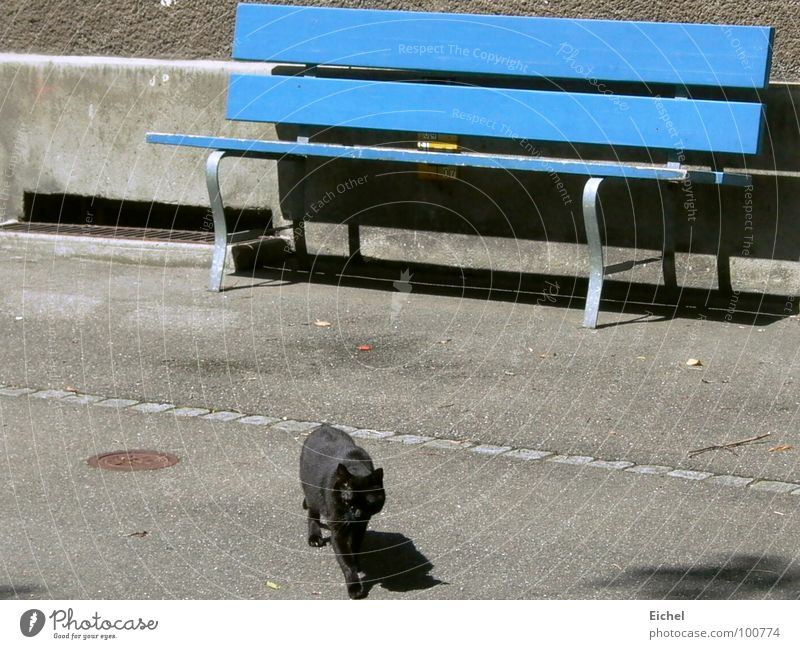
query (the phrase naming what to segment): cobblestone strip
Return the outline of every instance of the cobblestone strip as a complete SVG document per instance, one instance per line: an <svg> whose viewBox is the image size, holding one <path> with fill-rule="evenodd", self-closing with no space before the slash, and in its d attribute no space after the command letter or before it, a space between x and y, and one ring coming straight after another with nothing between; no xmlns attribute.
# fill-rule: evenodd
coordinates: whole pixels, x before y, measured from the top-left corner
<svg viewBox="0 0 800 649"><path fill-rule="evenodd" d="M415 434L398 434L392 431L382 431L335 424L339 428L356 438L384 441L451 451L464 451L490 458L497 457L526 462L548 462L613 471L622 471L647 476L661 476L734 488L743 488L780 495L788 494L800 497L800 483L795 483L677 468L668 466L641 464L619 459L604 459L581 455L558 454L554 451L487 444L466 440L447 439ZM319 426L319 422L301 421L258 414L249 414L236 411L219 410L190 406L178 406L172 403L146 402L131 399L85 394L56 389L38 389L0 384L0 397L15 398L25 396L79 406L113 408L146 414L162 414L184 419L197 418L218 422L260 426L294 435L306 435Z"/></svg>

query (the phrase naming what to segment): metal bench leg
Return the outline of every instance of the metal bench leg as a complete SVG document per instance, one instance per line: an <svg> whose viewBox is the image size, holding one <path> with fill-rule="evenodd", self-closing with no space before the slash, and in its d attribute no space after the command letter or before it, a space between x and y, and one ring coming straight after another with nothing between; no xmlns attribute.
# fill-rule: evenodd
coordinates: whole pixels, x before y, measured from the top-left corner
<svg viewBox="0 0 800 649"><path fill-rule="evenodd" d="M214 151L209 155L206 165L206 179L214 225L214 248L211 269L209 279L208 290L216 292L221 291L222 281L227 250L227 229L219 181L219 166L221 161L226 155L226 151Z"/></svg>
<svg viewBox="0 0 800 649"><path fill-rule="evenodd" d="M306 223L308 212L307 180L309 176L309 159L300 159L287 163L291 171L290 177L291 181L290 186L292 187L290 201L285 208L292 225L294 253L298 268L307 270L311 268L307 245L306 232ZM298 138L298 142L308 142L308 137Z"/></svg>
<svg viewBox="0 0 800 649"><path fill-rule="evenodd" d="M730 255L726 252L719 250L717 256L717 262L718 288L719 292L724 295L729 295L733 293L730 266ZM723 245L721 241L720 246Z"/></svg>
<svg viewBox="0 0 800 649"><path fill-rule="evenodd" d="M358 224L348 224L348 241L350 262L360 263L363 259L360 249L360 230Z"/></svg>
<svg viewBox="0 0 800 649"><path fill-rule="evenodd" d="M293 229L293 235L295 254L300 268L306 269L310 267L310 262L307 247L305 230L306 224L305 220L298 220L292 221Z"/></svg>
<svg viewBox="0 0 800 649"><path fill-rule="evenodd" d="M680 185L676 183L668 183L664 197L663 239L662 262L662 271L664 284L670 293L677 288L677 282L675 262L675 219L680 189Z"/></svg>
<svg viewBox="0 0 800 649"><path fill-rule="evenodd" d="M586 302L583 326L592 329L596 328L598 317L599 306L603 283L604 261L603 248L600 233L598 214L598 190L604 178L590 178L586 183L583 194L583 214L590 259L590 272L589 285Z"/></svg>

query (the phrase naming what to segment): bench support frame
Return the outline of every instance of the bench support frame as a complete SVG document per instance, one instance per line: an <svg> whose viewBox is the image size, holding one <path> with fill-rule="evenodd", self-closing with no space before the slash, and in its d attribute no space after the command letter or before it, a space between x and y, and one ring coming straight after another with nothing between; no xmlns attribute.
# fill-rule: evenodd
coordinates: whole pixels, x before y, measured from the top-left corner
<svg viewBox="0 0 800 649"><path fill-rule="evenodd" d="M219 165L228 152L222 150L212 151L207 160L206 167L206 180L214 226L214 247L208 287L211 292L221 292L222 281L227 251L228 238L222 197L219 180Z"/></svg>
<svg viewBox="0 0 800 649"><path fill-rule="evenodd" d="M594 329L597 325L600 299L602 291L604 272L604 252L600 233L599 212L598 207L600 207L598 195L599 189L604 179L592 177L585 183L582 202L584 223L589 253L590 273L583 325L584 327Z"/></svg>
<svg viewBox="0 0 800 649"><path fill-rule="evenodd" d="M673 182L667 183L663 196L663 234L662 267L663 282L668 292L673 292L677 290L677 279L675 261L675 251L676 247L675 234L677 208L680 192L680 184Z"/></svg>
<svg viewBox="0 0 800 649"><path fill-rule="evenodd" d="M596 329L605 273L605 257L601 233L602 207L599 197L599 190L606 178L593 176L586 181L583 192L582 209L589 255L590 272L583 324L585 328ZM207 289L213 292L221 292L228 244L238 235L242 238L253 238L254 232L228 234L219 177L220 164L223 159L228 156L261 158L273 156L249 155L222 149L211 151L206 163L206 180L214 226L214 248ZM680 183L676 181L667 182L663 195L663 232L662 271L665 288L669 291L677 290L675 259L675 216L679 199ZM295 252L300 266L308 268L310 263L306 242L305 218L294 218L292 224ZM348 245L351 262L361 262L359 223L348 223ZM718 257L718 267L720 291L730 287L730 277L727 258L721 253ZM305 183L303 178L300 189L302 205L301 213L305 214ZM305 169L307 160L302 158L295 161Z"/></svg>

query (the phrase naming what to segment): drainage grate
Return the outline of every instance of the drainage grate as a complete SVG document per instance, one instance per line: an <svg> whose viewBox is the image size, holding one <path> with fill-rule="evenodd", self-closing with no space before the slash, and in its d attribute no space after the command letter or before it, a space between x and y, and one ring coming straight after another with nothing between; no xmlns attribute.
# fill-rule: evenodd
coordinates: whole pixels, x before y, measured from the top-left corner
<svg viewBox="0 0 800 649"><path fill-rule="evenodd" d="M21 232L35 234L44 234L119 239L135 241L185 243L213 245L214 237L212 232L181 230L173 230L119 226L112 226L33 222L13 222L0 226L0 232Z"/></svg>
<svg viewBox="0 0 800 649"><path fill-rule="evenodd" d="M96 455L88 459L88 464L96 468L118 471L156 470L170 467L178 463L178 458L172 454L149 450L131 450L129 451L118 451Z"/></svg>

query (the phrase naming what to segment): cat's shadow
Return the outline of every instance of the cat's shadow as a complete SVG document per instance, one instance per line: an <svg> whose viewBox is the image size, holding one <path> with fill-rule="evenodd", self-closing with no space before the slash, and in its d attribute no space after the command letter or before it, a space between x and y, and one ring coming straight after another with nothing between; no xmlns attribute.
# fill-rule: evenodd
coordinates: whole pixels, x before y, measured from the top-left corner
<svg viewBox="0 0 800 649"><path fill-rule="evenodd" d="M364 574L364 582L369 590L378 585L390 592L404 592L427 589L446 583L429 574L434 566L415 546L412 540L400 533L368 531L365 535L359 558L359 566Z"/></svg>

